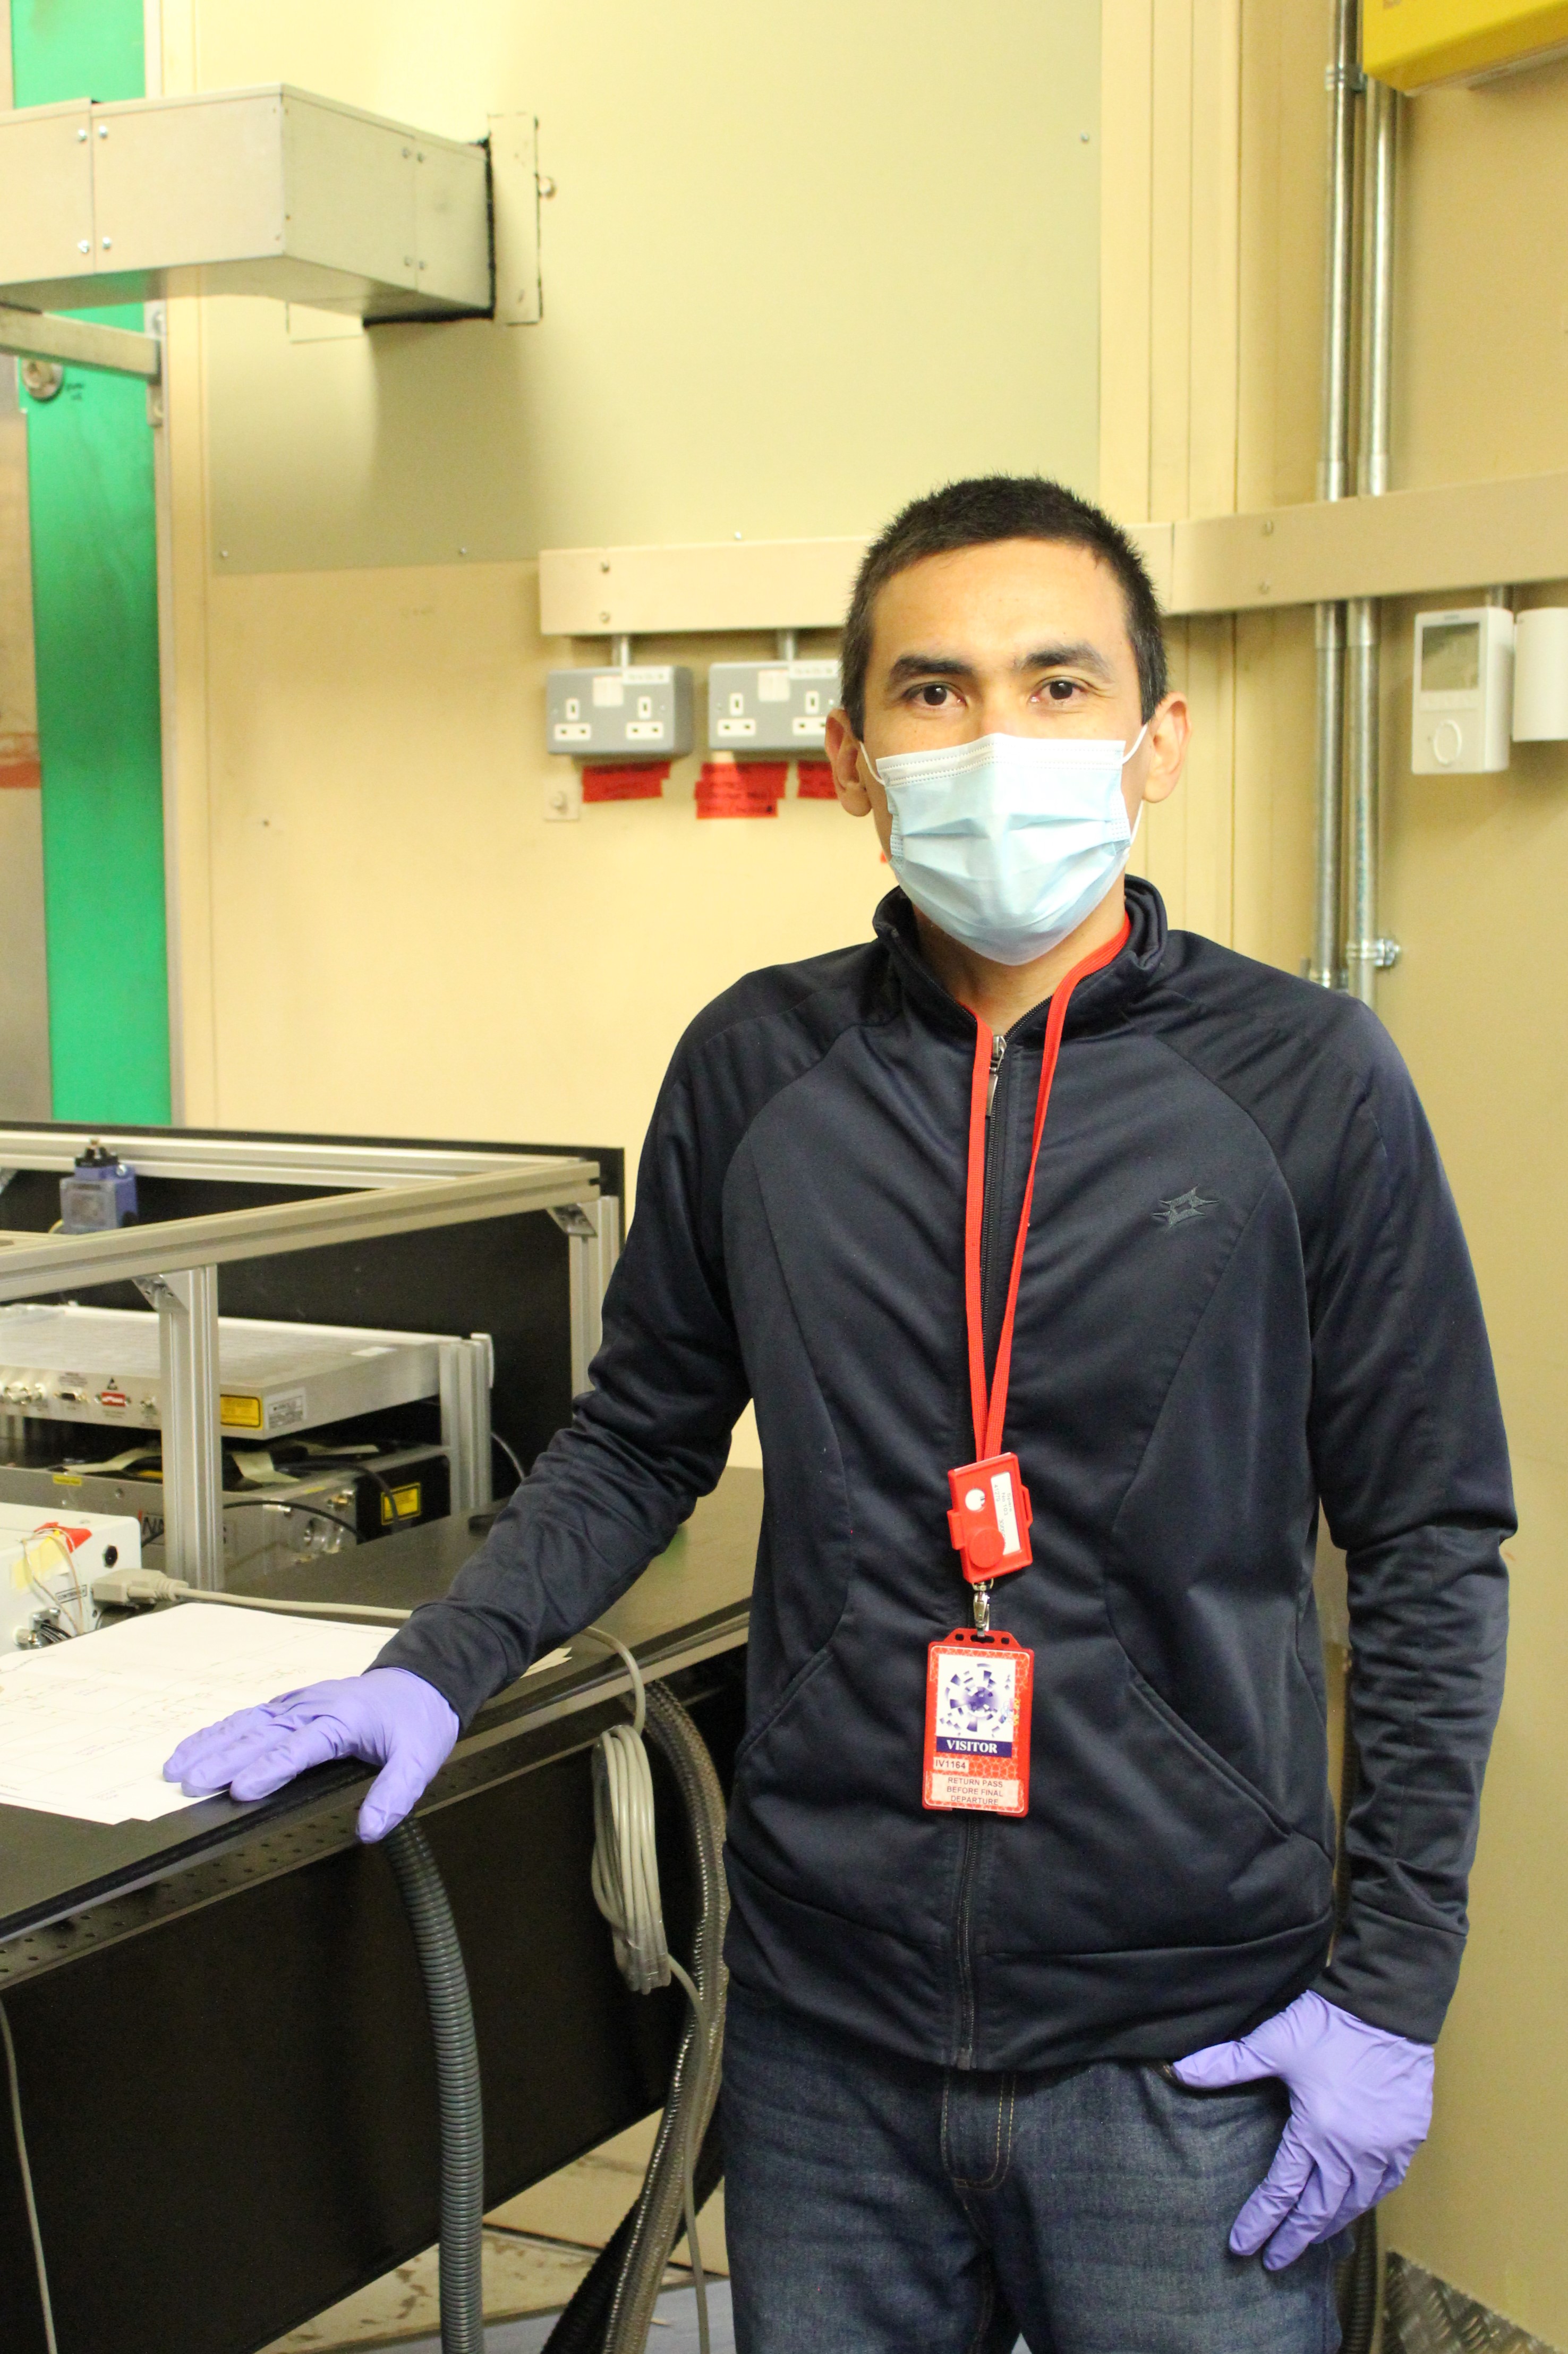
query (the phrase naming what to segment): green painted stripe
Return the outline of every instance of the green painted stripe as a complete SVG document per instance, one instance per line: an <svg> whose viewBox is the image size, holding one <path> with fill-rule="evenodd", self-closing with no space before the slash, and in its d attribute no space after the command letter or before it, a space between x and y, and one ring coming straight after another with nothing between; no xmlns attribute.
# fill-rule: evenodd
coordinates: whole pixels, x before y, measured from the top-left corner
<svg viewBox="0 0 1568 2354"><path fill-rule="evenodd" d="M26 404L54 1116L101 1123L167 1121L171 1115L154 466L144 387L138 382L72 369L58 398ZM18 106L85 96L106 101L143 93L143 0L12 0L13 61ZM139 328L139 305L79 314Z"/></svg>

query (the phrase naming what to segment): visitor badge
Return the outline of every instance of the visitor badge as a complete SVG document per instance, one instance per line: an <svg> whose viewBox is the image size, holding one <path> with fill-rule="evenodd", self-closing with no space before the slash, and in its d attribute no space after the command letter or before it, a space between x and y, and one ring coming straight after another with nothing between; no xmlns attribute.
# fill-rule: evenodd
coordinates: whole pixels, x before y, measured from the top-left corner
<svg viewBox="0 0 1568 2354"><path fill-rule="evenodd" d="M1006 1452L948 1471L952 1505L948 1517L951 1542L960 1555L964 1576L972 1584L983 1583L1030 1565L1033 1556L1028 1531L1033 1509L1015 1454Z"/></svg>
<svg viewBox="0 0 1568 2354"><path fill-rule="evenodd" d="M984 1635L962 1628L929 1646L923 1796L926 1808L980 1810L1021 1818L1028 1812L1029 1752L1033 1652L1005 1633Z"/></svg>

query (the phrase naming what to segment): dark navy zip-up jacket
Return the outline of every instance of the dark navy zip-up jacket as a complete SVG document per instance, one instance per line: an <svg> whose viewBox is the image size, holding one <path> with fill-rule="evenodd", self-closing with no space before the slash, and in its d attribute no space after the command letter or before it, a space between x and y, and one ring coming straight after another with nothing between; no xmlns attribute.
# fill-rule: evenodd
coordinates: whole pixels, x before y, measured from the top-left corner
<svg viewBox="0 0 1568 2354"><path fill-rule="evenodd" d="M922 1808L927 1647L969 1616L947 1522L948 1469L972 1458L962 1286L966 1140L976 1025L924 964L902 893L883 902L873 943L744 979L691 1025L662 1089L588 1393L442 1600L418 1611L381 1656L437 1684L461 1717L609 1605L719 1478L737 1414L756 1399L767 1495L750 1626L748 1713L730 1816L731 1967L742 1982L894 2052L953 2065L1007 2070L1118 2056L1166 2059L1247 2029L1309 1985L1381 2028L1434 2040L1458 1970L1481 1777L1501 1686L1510 1492L1503 1432L1474 1280L1434 1142L1398 1053L1366 1009L1166 926L1154 889L1130 879L1128 943L1073 996L1036 1177L1005 1427L1033 1503L1033 1566L996 1585L993 1620L1035 1650L1030 1812L1021 1820ZM1348 1559L1361 1787L1349 1829L1351 1901L1330 1961L1334 1821L1327 1786L1323 1678L1311 1581L1319 1500ZM1016 1023L999 1073L986 1162L985 1291L993 1342L1022 1197L1046 1011Z"/></svg>

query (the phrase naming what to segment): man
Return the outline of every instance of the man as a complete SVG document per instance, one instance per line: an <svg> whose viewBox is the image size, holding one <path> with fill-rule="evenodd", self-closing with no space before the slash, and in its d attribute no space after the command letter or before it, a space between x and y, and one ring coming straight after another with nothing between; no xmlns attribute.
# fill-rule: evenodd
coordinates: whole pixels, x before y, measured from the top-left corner
<svg viewBox="0 0 1568 2354"><path fill-rule="evenodd" d="M750 976L699 1016L679 1048L656 1109L594 1383L444 1601L418 1612L367 1676L238 1718L175 1753L187 1788L260 1796L330 1754L385 1762L361 1819L372 1838L408 1808L480 1702L620 1594L719 1476L736 1416L755 1398L768 1480L732 1817L726 2154L738 2344L749 2354L1010 2348L1021 2327L1036 2354L1316 2354L1335 2344L1330 2265L1347 2221L1399 2180L1428 2123L1433 2045L1457 1972L1480 1779L1499 1691L1510 1490L1476 1288L1434 1147L1399 1056L1365 1010L1167 927L1157 893L1122 874L1141 806L1177 786L1189 716L1167 684L1155 599L1133 548L1101 514L1050 482L1001 479L956 483L906 510L868 553L852 607L829 748L842 806L873 819L898 880L868 945ZM1348 1829L1351 1901L1330 1957L1334 1840L1311 1572L1319 1499L1349 1558L1362 1788Z"/></svg>

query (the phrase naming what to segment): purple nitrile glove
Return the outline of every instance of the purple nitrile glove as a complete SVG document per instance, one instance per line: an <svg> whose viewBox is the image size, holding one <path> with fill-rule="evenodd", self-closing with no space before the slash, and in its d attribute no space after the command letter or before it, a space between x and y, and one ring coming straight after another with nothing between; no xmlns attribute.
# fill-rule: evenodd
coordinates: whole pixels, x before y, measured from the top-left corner
<svg viewBox="0 0 1568 2354"><path fill-rule="evenodd" d="M357 1819L360 1839L376 1841L407 1816L444 1762L459 1736L460 1720L440 1692L419 1675L390 1666L344 1679L325 1681L238 1712L185 1738L166 1762L163 1774L195 1797L227 1789L238 1800L267 1797L310 1767L348 1755L384 1767L366 1796Z"/></svg>
<svg viewBox="0 0 1568 2354"><path fill-rule="evenodd" d="M1290 2094L1291 2113L1268 2174L1237 2215L1228 2243L1234 2254L1252 2255L1267 2243L1263 2264L1273 2272L1286 2267L1312 2244L1330 2239L1398 2185L1430 2125L1435 2053L1430 2046L1372 2026L1309 1990L1244 2038L1206 2048L1174 2064L1178 2080L1193 2089L1213 2090L1270 2077L1281 2079Z"/></svg>

